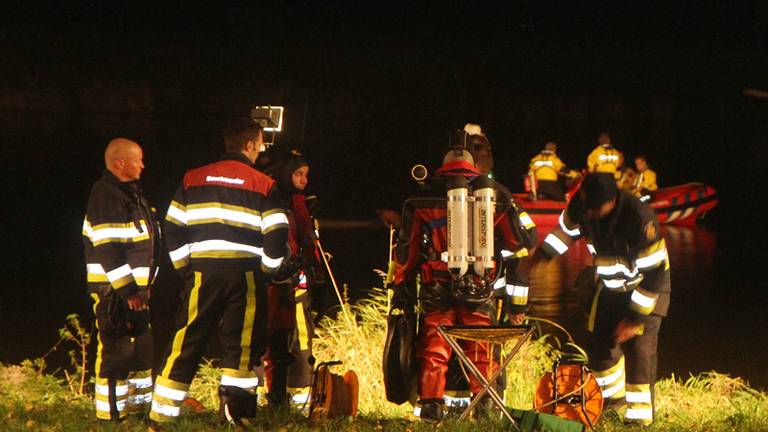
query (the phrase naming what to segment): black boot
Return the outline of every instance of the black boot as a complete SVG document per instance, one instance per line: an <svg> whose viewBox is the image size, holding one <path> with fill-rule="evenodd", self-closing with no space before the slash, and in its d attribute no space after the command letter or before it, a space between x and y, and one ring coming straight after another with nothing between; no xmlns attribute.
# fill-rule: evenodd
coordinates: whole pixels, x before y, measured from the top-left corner
<svg viewBox="0 0 768 432"><path fill-rule="evenodd" d="M271 371L271 381L267 398L270 406L276 408L280 408L288 406L287 381L288 375L288 364L282 361L275 363Z"/></svg>
<svg viewBox="0 0 768 432"><path fill-rule="evenodd" d="M423 422L430 423L438 423L444 418L444 400L441 398L435 398L433 399L425 399L418 402L421 404L420 418Z"/></svg>
<svg viewBox="0 0 768 432"><path fill-rule="evenodd" d="M242 419L247 418L253 418L256 416L257 402L257 395L239 387L219 385L220 411L220 417L222 421L241 427L244 426Z"/></svg>

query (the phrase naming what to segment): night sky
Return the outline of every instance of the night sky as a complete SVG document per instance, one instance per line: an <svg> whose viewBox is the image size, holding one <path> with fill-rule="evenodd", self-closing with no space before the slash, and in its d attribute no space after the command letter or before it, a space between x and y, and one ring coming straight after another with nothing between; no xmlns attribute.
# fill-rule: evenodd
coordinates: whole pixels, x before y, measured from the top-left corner
<svg viewBox="0 0 768 432"><path fill-rule="evenodd" d="M3 162L3 219L6 244L0 255L3 284L0 312L45 310L53 301L60 311L85 308L80 226L89 187L103 169L103 149L111 137L124 136L138 140L145 150L144 191L163 213L185 169L215 160L222 151L221 130L227 117L247 114L253 105L273 104L286 106L285 130L277 144L301 148L312 164L310 184L320 197L319 218L373 220L377 206L396 207L411 184L407 170L416 162L435 168L447 145L449 132L469 121L483 125L493 145L497 178L517 192L529 159L549 140L557 141L562 159L575 169L582 166L600 131L611 131L615 145L629 156L644 152L658 173L661 187L697 180L713 185L722 194L716 221L727 232L723 257L758 264L766 256L760 198L765 196L768 132L768 99L745 95L745 88L768 92L768 5L755 1L641 2L509 2L501 6L455 2L248 2L248 6L170 7L167 3L71 6L31 3L0 9L0 152ZM49 318L58 323L64 311Z"/></svg>

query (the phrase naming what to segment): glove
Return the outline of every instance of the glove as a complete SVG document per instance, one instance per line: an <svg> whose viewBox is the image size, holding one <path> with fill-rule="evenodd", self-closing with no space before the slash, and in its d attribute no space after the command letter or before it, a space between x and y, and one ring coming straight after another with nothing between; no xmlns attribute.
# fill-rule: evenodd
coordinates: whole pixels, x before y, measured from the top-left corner
<svg viewBox="0 0 768 432"><path fill-rule="evenodd" d="M295 257L291 257L286 259L272 276L272 284L280 286L286 286L290 285L292 287L298 283L299 273L301 266L301 260Z"/></svg>

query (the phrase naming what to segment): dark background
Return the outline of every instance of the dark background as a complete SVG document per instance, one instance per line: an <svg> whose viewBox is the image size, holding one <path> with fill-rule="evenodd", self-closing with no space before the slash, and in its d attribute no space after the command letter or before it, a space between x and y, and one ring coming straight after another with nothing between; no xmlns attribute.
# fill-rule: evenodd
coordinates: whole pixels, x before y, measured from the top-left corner
<svg viewBox="0 0 768 432"><path fill-rule="evenodd" d="M558 142L561 156L571 167L581 168L601 129L612 132L614 144L629 157L645 152L664 187L691 181L707 182L720 192L720 204L713 219L719 238L716 265L731 265L734 270L721 280L725 293L740 290L755 293L749 313L765 314L763 271L767 245L761 199L765 196L768 129L768 99L749 89L768 91L768 6L758 1L640 2L509 2L502 6L456 2L253 2L244 7L172 7L153 4L88 5L32 3L0 11L0 138L3 244L0 250L0 362L42 355L53 342L67 312L77 312L89 319L80 232L88 190L103 168L103 150L111 137L124 136L137 140L144 148L146 169L142 177L146 194L163 214L184 170L216 159L222 150L221 131L227 117L247 114L252 105L285 105L285 129L277 145L300 147L312 164L310 185L320 197L319 219L374 220L376 207L396 207L411 184L407 169L419 161L434 169L447 145L449 132L470 121L483 125L493 144L498 179L518 191L528 160L550 139ZM385 266L387 233L380 229L367 232L329 230L323 236L337 258L338 277L362 291L377 281L370 268ZM156 295L160 302L173 300L178 284L172 272L165 272ZM744 312L724 296L714 320ZM158 317L160 332L172 318L172 310Z"/></svg>

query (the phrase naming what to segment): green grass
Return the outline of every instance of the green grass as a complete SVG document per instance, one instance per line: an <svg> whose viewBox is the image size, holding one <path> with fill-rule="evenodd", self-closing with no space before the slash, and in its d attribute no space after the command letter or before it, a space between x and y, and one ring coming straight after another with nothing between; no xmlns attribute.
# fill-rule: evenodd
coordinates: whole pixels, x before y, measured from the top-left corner
<svg viewBox="0 0 768 432"><path fill-rule="evenodd" d="M396 406L386 401L381 376L381 358L386 327L385 321L386 301L380 293L371 300L361 301L349 310L357 326L350 326L340 314L338 319L326 318L318 328L315 350L318 361L341 360L345 365L335 367L336 373L341 373L348 368L356 370L360 381L360 415L355 419L341 419L319 423L312 422L298 413L261 411L250 430L305 431L313 430L339 432L368 431L433 431L436 427L415 422L409 405ZM0 365L0 431L146 431L146 426L141 421L131 418L119 424L102 424L95 421L91 396L78 393L76 378L62 371L47 373L42 359L15 365ZM659 381L657 385L657 422L647 431L768 431L768 394L752 389L742 380L714 372L684 379L673 376ZM549 369L555 352L545 339L529 343L514 360L508 370L509 389L505 397L509 405L525 409L531 407L533 391L540 376ZM203 413L184 412L179 422L167 429L173 431L227 430L219 423L216 410L219 373L211 361L203 364L190 390L190 395L200 401L209 410ZM470 421L459 423L454 420L446 420L437 429L448 431L495 431L510 430L501 421ZM623 426L617 412L603 413L596 430L605 432L635 430Z"/></svg>

